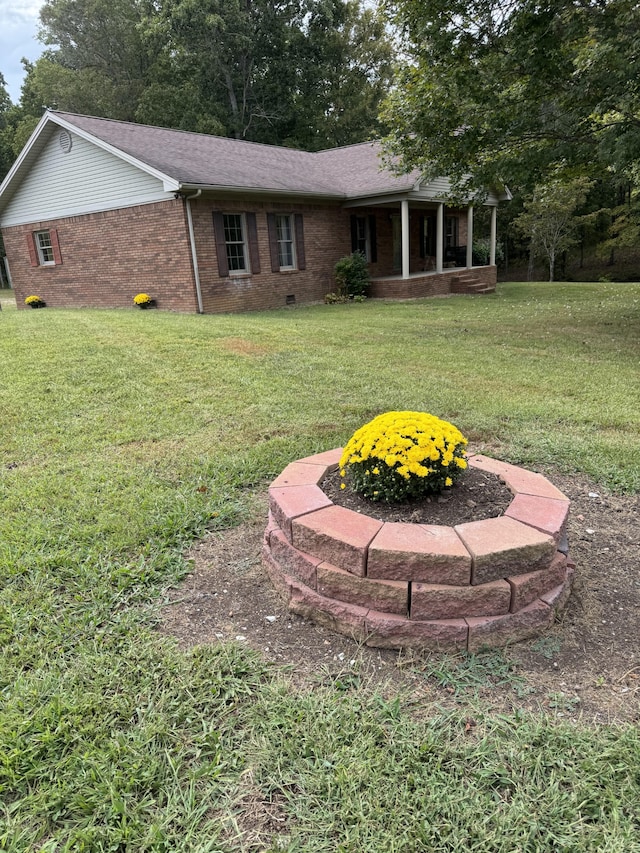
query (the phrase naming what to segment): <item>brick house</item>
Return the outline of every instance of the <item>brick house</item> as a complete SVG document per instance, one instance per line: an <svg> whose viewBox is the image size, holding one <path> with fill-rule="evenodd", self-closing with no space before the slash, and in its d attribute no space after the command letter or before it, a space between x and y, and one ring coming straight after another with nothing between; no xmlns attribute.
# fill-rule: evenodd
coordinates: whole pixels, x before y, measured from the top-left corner
<svg viewBox="0 0 640 853"><path fill-rule="evenodd" d="M488 265L472 264L473 204L461 208L447 202L449 183L445 178L423 183L418 174L396 175L382 167L377 143L365 143L314 153L186 132L47 110L0 188L0 222L9 269L19 308L27 295L36 294L50 306L132 307L132 296L143 291L155 299L159 308L185 312L213 313L267 308L320 300L334 288L333 269L337 259L356 250L366 254L372 279L370 295L380 297L424 296L495 287L496 205L509 196L490 191L483 203L491 207L491 249Z"/></svg>

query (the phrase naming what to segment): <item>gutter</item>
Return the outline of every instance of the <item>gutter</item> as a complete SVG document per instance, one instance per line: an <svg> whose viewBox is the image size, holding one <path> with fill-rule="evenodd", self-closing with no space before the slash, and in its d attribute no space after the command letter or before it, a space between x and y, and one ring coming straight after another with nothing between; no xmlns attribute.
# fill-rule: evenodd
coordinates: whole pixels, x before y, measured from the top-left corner
<svg viewBox="0 0 640 853"><path fill-rule="evenodd" d="M202 194L202 190L198 189L195 193L189 196L184 196L188 225L189 237L195 281L198 310L198 314L203 314L203 307L201 287L194 232L192 215L190 201L197 198Z"/></svg>

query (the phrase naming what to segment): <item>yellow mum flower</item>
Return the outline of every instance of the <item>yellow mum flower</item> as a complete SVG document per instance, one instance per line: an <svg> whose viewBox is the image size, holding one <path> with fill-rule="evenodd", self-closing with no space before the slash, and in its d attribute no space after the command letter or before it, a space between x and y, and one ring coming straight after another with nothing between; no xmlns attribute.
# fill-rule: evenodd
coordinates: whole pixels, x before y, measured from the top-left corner
<svg viewBox="0 0 640 853"><path fill-rule="evenodd" d="M407 499L439 490L444 482L451 485L466 467L463 455L467 440L454 425L424 412L394 411L380 415L356 431L345 447L340 461L341 477L349 467L352 487L367 497L396 501Z"/></svg>

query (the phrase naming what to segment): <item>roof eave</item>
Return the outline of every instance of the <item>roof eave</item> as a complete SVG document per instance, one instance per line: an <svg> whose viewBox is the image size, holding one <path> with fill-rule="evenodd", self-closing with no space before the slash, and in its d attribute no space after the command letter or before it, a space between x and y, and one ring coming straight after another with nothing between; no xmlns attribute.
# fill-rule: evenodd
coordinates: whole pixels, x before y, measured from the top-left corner
<svg viewBox="0 0 640 853"><path fill-rule="evenodd" d="M345 200L346 194L337 192L325 191L298 190L287 188L276 188L226 185L222 184L209 184L189 182L180 182L176 192L187 193L199 190L219 194L241 195L246 194L269 196L292 197L301 198L334 200Z"/></svg>

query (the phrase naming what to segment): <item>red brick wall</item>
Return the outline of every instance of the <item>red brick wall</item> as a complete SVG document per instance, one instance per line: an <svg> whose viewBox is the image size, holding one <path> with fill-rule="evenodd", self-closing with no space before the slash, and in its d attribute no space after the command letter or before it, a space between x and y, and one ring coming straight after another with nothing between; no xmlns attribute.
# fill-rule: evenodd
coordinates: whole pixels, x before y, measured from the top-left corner
<svg viewBox="0 0 640 853"><path fill-rule="evenodd" d="M3 235L18 307L24 307L24 298L31 294L37 295L50 306L81 307L133 307L132 299L138 292L145 292L157 300L158 308L194 313L197 309L195 290L183 201L171 199L163 202L5 228ZM55 266L31 266L26 235L35 231L56 228L63 263Z"/></svg>
<svg viewBox="0 0 640 853"><path fill-rule="evenodd" d="M387 298L392 299L417 298L442 295L448 295L451 291L452 280L459 276L462 270L444 270L442 274L430 274L423 277L404 280L400 277L391 280L374 282L370 291L370 295L375 298ZM497 266L484 266L482 267L474 267L470 272L478 282L495 286L497 279Z"/></svg>
<svg viewBox="0 0 640 853"><path fill-rule="evenodd" d="M253 198L237 199L231 201L205 200L191 201L204 311L210 313L262 309L285 306L288 297L294 297L296 304L323 300L324 296L335 289L333 269L337 260L351 251L349 215L334 204L297 204L273 202L257 202ZM213 212L255 212L261 269L260 273L220 277L213 227ZM267 228L267 213L302 213L303 219L306 269L272 273Z"/></svg>
<svg viewBox="0 0 640 853"><path fill-rule="evenodd" d="M90 307L131 307L134 294L146 291L161 309L189 312L198 311L184 202L172 199L162 202L2 229L18 306L24 307L24 297L34 293L51 306ZM344 209L333 203L258 202L252 197L235 197L231 202L203 198L191 202L204 312L213 313L283 307L292 296L296 304L320 300L335 288L333 270L337 259L351 252L350 214L376 216L377 262L370 264L371 276L394 274L391 214L401 212L399 207ZM219 277L212 212L255 212L261 273ZM269 212L303 214L306 269L272 273L266 216ZM56 229L63 263L55 266L31 267L26 235L43 229ZM425 295L450 292L446 278L440 282L395 284L385 289L385 296ZM411 272L419 272L430 266L419 253L421 208L410 210ZM459 214L461 245L466 235L466 212L447 209L447 215Z"/></svg>

